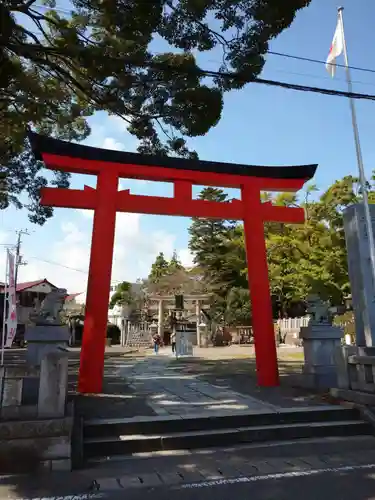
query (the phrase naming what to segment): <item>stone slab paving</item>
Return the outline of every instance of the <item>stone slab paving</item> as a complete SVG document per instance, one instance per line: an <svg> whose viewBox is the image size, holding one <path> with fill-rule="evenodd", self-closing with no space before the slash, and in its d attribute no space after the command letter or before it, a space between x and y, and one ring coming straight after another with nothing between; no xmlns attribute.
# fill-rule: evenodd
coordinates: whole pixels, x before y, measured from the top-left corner
<svg viewBox="0 0 375 500"><path fill-rule="evenodd" d="M228 448L169 452L169 454L145 454L139 457L117 458L117 460L104 461L89 469L67 473L25 476L0 476L0 498L17 499L21 498L75 500L88 499L84 495L95 493L92 487L94 480L99 486L98 493L115 492L123 493L141 489L145 492L150 488L154 488L202 482L215 479L224 480L235 478L247 477L328 469L337 467L375 465L375 438L367 436L357 437L310 440L286 443L281 446L263 445L250 445ZM279 498L273 495L266 498Z"/></svg>
<svg viewBox="0 0 375 500"><path fill-rule="evenodd" d="M232 413L250 411L276 411L278 407L251 396L213 385L208 382L199 380L195 374L183 374L180 367L173 364L168 356L149 356L145 359L134 362L127 360L117 366L118 376L126 379L134 391L145 396L148 404L156 414L161 415L186 416L200 414L213 415L228 412Z"/></svg>
<svg viewBox="0 0 375 500"><path fill-rule="evenodd" d="M143 394L139 393L130 386L127 380L119 375L119 370L125 365L130 369L131 365L137 362L137 358L127 358L120 355L114 357L107 357L105 361L103 388L103 394L95 395L81 395L76 393L76 388L78 377L79 361L70 363L69 370L69 382L70 398L74 398L76 407L77 414L86 418L130 418L137 415L152 417L156 415L151 406L147 404L146 398Z"/></svg>
<svg viewBox="0 0 375 500"><path fill-rule="evenodd" d="M375 450L361 442L361 438L349 438L353 451L337 450L333 453L321 439L321 445L323 453L315 454L313 450L306 449L304 454L298 453L303 450L297 447L294 451L278 452L281 456L277 456L271 451L262 451L258 449L252 452L250 447L211 450L198 450L181 456L157 457L138 459L128 459L117 463L112 461L108 464L87 470L79 471L67 474L39 477L32 480L13 477L0 478L0 498L24 498L29 496L37 498L68 495L74 492L78 499L82 499L82 494L92 492L90 488L94 480L98 484L100 493L115 492L131 493L134 489L148 489L218 480L229 480L233 478L254 477L288 473L301 473L311 471L327 470L339 467L355 467L372 464L375 470ZM374 447L375 438L367 438L372 439Z"/></svg>

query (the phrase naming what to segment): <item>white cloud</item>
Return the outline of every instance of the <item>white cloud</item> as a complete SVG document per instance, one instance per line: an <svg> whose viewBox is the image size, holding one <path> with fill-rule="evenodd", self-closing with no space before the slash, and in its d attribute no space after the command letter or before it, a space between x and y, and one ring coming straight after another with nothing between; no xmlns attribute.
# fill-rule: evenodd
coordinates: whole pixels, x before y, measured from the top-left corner
<svg viewBox="0 0 375 500"><path fill-rule="evenodd" d="M101 149L102 148L110 150L120 150L120 151L124 149L124 145L118 141L117 141L112 137L106 137L103 141L101 145Z"/></svg>
<svg viewBox="0 0 375 500"><path fill-rule="evenodd" d="M194 257L193 255L188 248L187 249L183 249L178 252L179 256L181 262L184 267L192 267L194 264Z"/></svg>
<svg viewBox="0 0 375 500"><path fill-rule="evenodd" d="M60 224L60 238L46 248L41 248L35 256L29 251L26 243L23 249L24 259L29 263L25 266L21 266L19 272L19 282L32 281L45 278L57 286L66 288L70 293L86 292L93 221L93 211L82 210L74 221L66 221ZM147 276L152 263L159 252L164 252L166 256L171 256L175 245L175 236L163 230L156 230L149 232L142 231L141 222L142 214L118 213L116 220L116 228L113 261L112 276L112 282L126 280L133 281ZM5 269L5 250L4 259L0 259L0 276L4 275ZM85 301L85 293L76 300ZM2 241L2 235L0 231L0 241Z"/></svg>
<svg viewBox="0 0 375 500"><path fill-rule="evenodd" d="M22 253L27 265L20 267L18 282L32 281L45 278L57 286L65 288L71 293L86 292L90 253L93 218L93 210L76 210L67 214L64 222L53 222L53 226L60 224L58 237L51 233L48 224L40 230L39 236L33 233L35 226L31 229L31 234L23 244ZM133 281L148 275L151 265L158 253L162 252L170 258L176 245L176 237L167 231L161 230L159 225L146 233L142 227L143 214L117 213L113 262L112 279L118 281L126 280ZM93 119L91 135L85 143L89 145L109 149L135 151L138 141L126 131L127 124L120 117L103 117L103 120ZM130 187L132 193L143 194L151 194L154 190L154 183L148 181L120 179L119 189ZM83 189L84 183L95 188L96 176L73 176L72 188ZM0 281L4 280L5 268L5 246L0 246ZM185 266L192 261L187 249L180 252L180 257ZM10 242L9 233L0 231L0 244ZM80 300L85 301L85 293Z"/></svg>
<svg viewBox="0 0 375 500"><path fill-rule="evenodd" d="M116 115L113 115L108 117L108 121L110 122L110 126L117 132L127 132L128 122Z"/></svg>
<svg viewBox="0 0 375 500"><path fill-rule="evenodd" d="M84 302L86 298L86 293L93 220L93 211L78 211L79 216L73 221L65 221L60 224L60 238L46 248L41 248L36 255L28 250L27 240L25 242L22 253L27 264L19 268L19 282L32 281L45 278L55 285L67 289L69 293L83 292L81 296L76 299L80 302ZM143 215L118 212L116 220L116 227L112 273L112 282L125 280L134 281L139 278L147 277L152 264L158 252L163 252L167 258L171 257L175 247L176 239L174 235L162 230L155 229L149 232L142 231L141 222ZM191 266L194 258L188 249L183 249L178 252L180 260L184 266ZM4 280L5 266L5 247L3 247L3 258L0 257L0 281ZM0 242L9 241L9 236L5 233L0 232Z"/></svg>

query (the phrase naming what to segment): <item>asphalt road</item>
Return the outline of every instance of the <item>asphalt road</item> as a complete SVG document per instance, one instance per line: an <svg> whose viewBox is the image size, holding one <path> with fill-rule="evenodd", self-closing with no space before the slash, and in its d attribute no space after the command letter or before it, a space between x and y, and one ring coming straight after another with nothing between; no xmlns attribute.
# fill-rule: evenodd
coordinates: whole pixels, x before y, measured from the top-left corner
<svg viewBox="0 0 375 500"><path fill-rule="evenodd" d="M295 477L265 478L260 480L256 480L246 483L241 483L209 485L197 488L176 488L146 490L129 490L110 496L104 496L103 499L115 500L126 497L127 500L170 500L176 498L180 500L211 500L214 496L215 500L251 499L260 500L334 500L375 500L375 468L371 470L359 470L331 472L314 475Z"/></svg>
<svg viewBox="0 0 375 500"><path fill-rule="evenodd" d="M182 488L178 487L160 488L145 490L125 490L114 495L103 495L103 500L115 500L126 497L127 500L169 500L176 498L180 500L211 500L214 496L215 500L251 499L262 500L334 500L375 500L375 465L373 469L365 469L346 471L329 472L307 476L291 477L286 476L277 478L262 476L257 479L253 477L251 481L239 483L232 482L228 483L213 482L201 483L198 488L188 484Z"/></svg>
<svg viewBox="0 0 375 500"><path fill-rule="evenodd" d="M110 483L106 482L107 490L104 486L105 481L99 479L100 487L96 490L90 489L88 481L79 485L66 477L65 485L60 479L48 488L45 482L42 487L44 491L28 488L26 484L22 485L12 478L7 488L0 477L0 498L12 500L124 500L175 500L211 500L214 496L215 500L251 499L255 500L375 500L375 463L363 461L365 463L333 466L322 469L310 468L304 470L275 473L212 479L204 481L146 487L141 485L120 489L112 489L108 487ZM9 485L13 482L13 488Z"/></svg>
<svg viewBox="0 0 375 500"><path fill-rule="evenodd" d="M370 468L355 468L351 470L342 470L330 471L301 475L291 476L292 473L272 476L262 476L249 478L247 483L244 478L241 483L234 480L211 481L194 485L188 485L151 488L136 488L113 492L82 493L63 495L38 497L34 496L13 495L1 496L1 498L24 500L124 500L175 500L211 500L214 496L216 500L250 499L255 500L353 500L375 500L375 463Z"/></svg>

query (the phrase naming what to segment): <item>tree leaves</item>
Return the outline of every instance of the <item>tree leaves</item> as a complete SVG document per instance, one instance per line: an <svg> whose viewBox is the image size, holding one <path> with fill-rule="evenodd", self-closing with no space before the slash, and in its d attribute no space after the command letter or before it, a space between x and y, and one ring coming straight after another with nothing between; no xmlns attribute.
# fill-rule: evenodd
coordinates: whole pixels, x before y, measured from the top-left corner
<svg viewBox="0 0 375 500"><path fill-rule="evenodd" d="M132 287L131 283L124 281L118 285L115 292L111 298L109 305L109 308L112 309L117 305L129 305L133 303L135 297L132 291Z"/></svg>
<svg viewBox="0 0 375 500"><path fill-rule="evenodd" d="M198 156L189 150L185 137L203 136L222 119L223 93L243 86L260 74L268 48L268 42L289 26L298 10L309 5L311 0L295 0L284 2L273 0L138 0L72 0L70 13L55 7L55 0L47 0L45 10L33 0L22 2L7 1L0 3L1 32L0 37L0 139L1 169L8 171L8 165L20 161L15 158L24 152L26 131L30 128L63 139L78 141L85 139L91 133L85 119L99 109L123 118L128 123L129 131L139 139L139 151L148 154L178 155L189 158ZM236 78L220 77L208 80L196 61L196 54L218 49L223 63L216 70L237 72ZM31 203L20 202L20 193L10 193L7 202L30 208L32 221L42 224L53 211L37 208L35 190L42 181L40 177L33 185ZM22 160L27 172L16 181L26 189L25 179L30 180L34 165ZM167 42L167 49L162 53L155 53L153 42L157 39Z"/></svg>
<svg viewBox="0 0 375 500"><path fill-rule="evenodd" d="M271 222L265 223L265 234L267 251L270 289L273 301L275 317L291 314L298 309L298 315L304 309L300 306L309 294L313 293L330 302L333 306L342 305L350 290L347 266L347 256L342 214L346 207L361 200L357 178L347 176L337 181L317 198L317 186L309 185L299 198L293 193L282 193L272 197L269 193L262 193L262 199L278 205L291 206L302 206L306 214L306 222L301 225L293 225ZM209 290L215 294L214 301L215 306L232 324L239 324L251 315L246 299L248 297L246 255L244 241L243 226L218 220L194 219L189 230L190 236L189 246L195 256L195 262L200 268ZM200 194L200 199L208 199L225 203L229 199L221 189L205 188ZM374 187L370 185L370 199L374 198Z"/></svg>
<svg viewBox="0 0 375 500"><path fill-rule="evenodd" d="M150 282L155 283L157 283L160 279L168 274L169 270L169 264L167 260L166 260L163 252L160 252L156 258L155 262L152 265L150 274L148 278Z"/></svg>

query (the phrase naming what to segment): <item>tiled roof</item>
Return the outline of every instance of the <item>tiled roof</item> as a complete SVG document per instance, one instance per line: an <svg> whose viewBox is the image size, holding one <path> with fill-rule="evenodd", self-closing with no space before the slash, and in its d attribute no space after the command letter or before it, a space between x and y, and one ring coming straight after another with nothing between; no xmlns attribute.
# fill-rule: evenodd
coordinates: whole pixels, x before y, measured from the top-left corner
<svg viewBox="0 0 375 500"><path fill-rule="evenodd" d="M53 286L48 280L44 279L40 280L32 281L30 282L18 283L16 289L17 292L20 292L33 287L39 285L43 283L48 283Z"/></svg>
<svg viewBox="0 0 375 500"><path fill-rule="evenodd" d="M65 299L65 302L67 302L74 299L78 296L82 294L84 292L78 292L80 293L76 293L68 295Z"/></svg>
<svg viewBox="0 0 375 500"><path fill-rule="evenodd" d="M51 286L56 287L46 279L40 279L42 280L30 281L31 282L18 283L16 287L16 291L19 292L24 291L28 289L41 284L44 283L50 284ZM4 289L4 283L0 283L0 289Z"/></svg>

